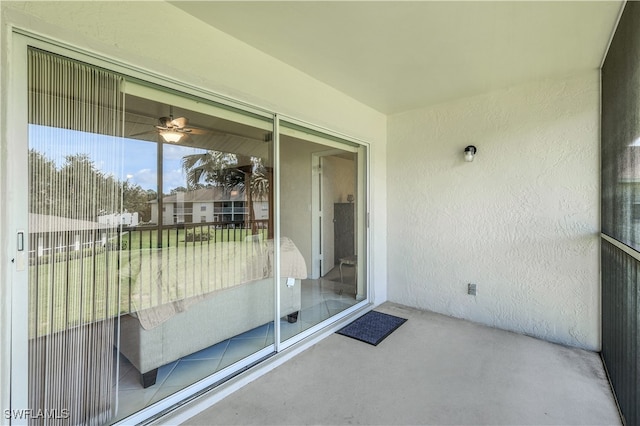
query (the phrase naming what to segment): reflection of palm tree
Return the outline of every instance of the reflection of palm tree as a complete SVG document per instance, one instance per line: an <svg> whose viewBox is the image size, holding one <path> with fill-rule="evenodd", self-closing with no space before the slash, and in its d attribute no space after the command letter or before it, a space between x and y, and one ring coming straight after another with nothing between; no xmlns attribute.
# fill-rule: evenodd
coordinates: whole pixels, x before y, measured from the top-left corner
<svg viewBox="0 0 640 426"><path fill-rule="evenodd" d="M257 233L257 226L255 222L255 214L253 206L253 200L267 200L269 193L269 179L266 175L266 169L261 158L210 150L204 153L184 156L182 160L182 166L187 175L187 185L190 190L197 189L207 185L219 186L229 195L233 189L246 194L249 217L253 233Z"/></svg>

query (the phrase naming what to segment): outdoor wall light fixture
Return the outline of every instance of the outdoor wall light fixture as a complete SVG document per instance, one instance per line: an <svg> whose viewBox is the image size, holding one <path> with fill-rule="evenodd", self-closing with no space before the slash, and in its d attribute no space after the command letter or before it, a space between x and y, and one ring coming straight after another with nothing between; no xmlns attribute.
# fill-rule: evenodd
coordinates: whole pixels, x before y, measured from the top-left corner
<svg viewBox="0 0 640 426"><path fill-rule="evenodd" d="M472 162L477 151L476 147L472 145L470 145L466 147L464 151L465 159L466 162Z"/></svg>

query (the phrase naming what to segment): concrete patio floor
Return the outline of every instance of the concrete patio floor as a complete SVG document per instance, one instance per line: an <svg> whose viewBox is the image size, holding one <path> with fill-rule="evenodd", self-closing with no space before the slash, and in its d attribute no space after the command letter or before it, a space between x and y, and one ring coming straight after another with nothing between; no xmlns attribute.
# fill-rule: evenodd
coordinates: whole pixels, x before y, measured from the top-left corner
<svg viewBox="0 0 640 426"><path fill-rule="evenodd" d="M620 425L621 421L599 355L592 352L567 347L437 314L386 303L375 310L407 318L407 322L376 347L339 335L333 334L184 423L188 425L256 424L263 425L298 424L493 424L516 425L531 424Z"/></svg>

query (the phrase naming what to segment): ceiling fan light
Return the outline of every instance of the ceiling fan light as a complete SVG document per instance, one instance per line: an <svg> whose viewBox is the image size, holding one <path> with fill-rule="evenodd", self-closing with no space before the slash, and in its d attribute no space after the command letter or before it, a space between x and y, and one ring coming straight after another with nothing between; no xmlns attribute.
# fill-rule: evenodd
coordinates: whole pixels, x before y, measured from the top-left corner
<svg viewBox="0 0 640 426"><path fill-rule="evenodd" d="M183 135L181 132L179 132L172 130L165 130L160 132L160 134L165 141L166 142L171 143L175 143L179 142Z"/></svg>

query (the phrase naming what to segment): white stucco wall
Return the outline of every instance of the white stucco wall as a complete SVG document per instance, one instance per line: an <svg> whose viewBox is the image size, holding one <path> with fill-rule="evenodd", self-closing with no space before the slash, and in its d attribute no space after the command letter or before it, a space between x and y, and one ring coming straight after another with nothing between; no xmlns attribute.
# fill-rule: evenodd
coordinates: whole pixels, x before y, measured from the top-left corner
<svg viewBox="0 0 640 426"><path fill-rule="evenodd" d="M390 117L388 139L389 299L396 302L592 350L600 349L599 308L599 73L595 71L568 79L537 82ZM463 148L470 144L476 145L478 152L474 163L463 162ZM477 297L466 295L467 283L477 283Z"/></svg>
<svg viewBox="0 0 640 426"><path fill-rule="evenodd" d="M12 82L7 71L11 69L11 29L15 27L51 38L87 51L163 75L175 80L302 120L363 140L371 144L371 220L372 272L369 278L375 287L376 303L386 300L386 134L386 116L293 68L199 21L165 2L0 2L1 31L0 44L0 91L3 95L0 113L0 178L3 200L11 199L11 188L6 186L7 142L7 110L12 107L5 99ZM10 265L7 261L15 244L15 230L9 225L13 219L4 202L0 210L0 279L2 283L0 287L0 336L3 343L0 355L0 407L8 405L9 350L10 320Z"/></svg>

